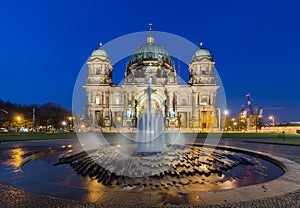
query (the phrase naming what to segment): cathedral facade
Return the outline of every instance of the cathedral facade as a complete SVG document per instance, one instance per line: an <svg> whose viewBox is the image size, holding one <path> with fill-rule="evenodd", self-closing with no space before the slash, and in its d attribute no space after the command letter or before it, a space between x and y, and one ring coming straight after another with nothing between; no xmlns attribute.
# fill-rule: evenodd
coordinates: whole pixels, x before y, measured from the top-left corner
<svg viewBox="0 0 300 208"><path fill-rule="evenodd" d="M106 51L102 49L101 44L99 49L95 50L88 59L88 76L84 87L86 91L86 117L89 125L100 129L106 131L114 129L135 130L139 119L147 106L148 100L147 89L151 89L151 108L156 109L161 111L164 119L164 126L165 130L175 130L188 131L195 130L205 132L217 130L216 113L216 95L218 87L216 84L216 78L214 72L214 59L208 50L202 47L194 53L188 68L189 74L189 79L188 84L181 84L177 76L174 63L167 51L161 46L154 42L151 28L146 43L137 48L126 65L124 76L124 83L119 85L113 84L112 75L113 67Z"/></svg>

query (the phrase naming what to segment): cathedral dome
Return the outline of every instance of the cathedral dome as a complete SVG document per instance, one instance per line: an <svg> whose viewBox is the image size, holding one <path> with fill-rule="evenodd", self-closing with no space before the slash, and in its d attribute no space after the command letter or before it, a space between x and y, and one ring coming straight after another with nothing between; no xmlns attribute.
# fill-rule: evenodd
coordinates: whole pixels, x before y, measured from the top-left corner
<svg viewBox="0 0 300 208"><path fill-rule="evenodd" d="M202 48L203 43L201 41L200 45L200 49L195 52L193 56L193 58L201 56L211 56L210 52L208 52L210 51L204 48Z"/></svg>
<svg viewBox="0 0 300 208"><path fill-rule="evenodd" d="M169 56L168 52L161 46L157 44L153 43L147 43L145 44L141 45L143 46L138 47L134 53L134 55L136 54L153 53L153 55L157 55L161 54L162 55Z"/></svg>
<svg viewBox="0 0 300 208"><path fill-rule="evenodd" d="M102 49L102 43L98 44L100 45L100 48L93 51L91 56L101 56L109 58L108 55L105 50Z"/></svg>
<svg viewBox="0 0 300 208"><path fill-rule="evenodd" d="M132 64L139 63L140 63L144 61L156 61L165 63L171 66L173 66L173 62L170 57L170 56L166 50L161 46L157 44L154 43L154 38L152 35L152 30L150 27L150 32L148 37L147 38L147 43L144 44L137 48L131 57L129 62L128 64L129 68Z"/></svg>
<svg viewBox="0 0 300 208"><path fill-rule="evenodd" d="M149 36L147 38L147 43L144 44L139 47L135 50L130 58L129 62L127 64L128 67L136 63L142 63L145 61L156 61L162 63L168 64L169 66L173 66L174 64L169 54L164 47L161 46L155 43L154 42L154 38L152 34L152 24L149 24L150 26Z"/></svg>
<svg viewBox="0 0 300 208"><path fill-rule="evenodd" d="M153 60L165 62L171 65L172 63L171 59L167 51L161 46L157 44L153 43L146 43L136 49L132 56L131 56L129 64L131 65L135 63L149 60Z"/></svg>

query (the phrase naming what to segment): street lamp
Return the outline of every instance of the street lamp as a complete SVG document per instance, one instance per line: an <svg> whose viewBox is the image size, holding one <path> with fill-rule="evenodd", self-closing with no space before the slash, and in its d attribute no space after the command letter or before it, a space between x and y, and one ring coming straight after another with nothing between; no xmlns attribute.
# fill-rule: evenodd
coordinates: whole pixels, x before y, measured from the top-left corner
<svg viewBox="0 0 300 208"><path fill-rule="evenodd" d="M220 133L221 131L221 109L220 108L216 108L218 111L218 129Z"/></svg>
<svg viewBox="0 0 300 208"><path fill-rule="evenodd" d="M19 116L17 116L16 119L19 123L21 121L21 117Z"/></svg>
<svg viewBox="0 0 300 208"><path fill-rule="evenodd" d="M67 125L67 122L66 121L62 121L62 125L65 130L65 126Z"/></svg>
<svg viewBox="0 0 300 208"><path fill-rule="evenodd" d="M229 113L229 111L228 110L224 110L224 112L223 112L226 117Z"/></svg>
<svg viewBox="0 0 300 208"><path fill-rule="evenodd" d="M223 114L225 115L225 128L227 132L228 130L227 117L229 115L229 111L228 110L224 110Z"/></svg>
<svg viewBox="0 0 300 208"><path fill-rule="evenodd" d="M22 117L20 115L16 115L15 119L17 124L17 127L16 132L18 132L19 127L20 129L20 124L22 120Z"/></svg>
<svg viewBox="0 0 300 208"><path fill-rule="evenodd" d="M269 120L272 120L272 125L274 130L275 123L274 122L275 119L274 116L269 116Z"/></svg>
<svg viewBox="0 0 300 208"><path fill-rule="evenodd" d="M68 118L69 122L69 129L72 129L73 125L72 126L73 117L71 116L66 117Z"/></svg>
<svg viewBox="0 0 300 208"><path fill-rule="evenodd" d="M232 118L231 121L231 125L233 125L233 131L235 131L235 127L236 121L235 123L235 118Z"/></svg>
<svg viewBox="0 0 300 208"><path fill-rule="evenodd" d="M234 131L235 131L237 124L237 122L235 122L233 123L234 127Z"/></svg>

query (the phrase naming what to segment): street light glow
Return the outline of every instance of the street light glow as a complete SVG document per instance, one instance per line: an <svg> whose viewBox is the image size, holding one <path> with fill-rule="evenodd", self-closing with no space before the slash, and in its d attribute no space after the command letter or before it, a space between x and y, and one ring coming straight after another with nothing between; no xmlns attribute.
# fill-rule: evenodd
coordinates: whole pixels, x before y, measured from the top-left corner
<svg viewBox="0 0 300 208"><path fill-rule="evenodd" d="M269 120L272 120L273 128L275 125L274 120L275 120L274 116L270 115L272 116L269 116Z"/></svg>
<svg viewBox="0 0 300 208"><path fill-rule="evenodd" d="M21 122L23 119L21 115L17 115L16 114L15 119L17 122Z"/></svg>
<svg viewBox="0 0 300 208"><path fill-rule="evenodd" d="M229 111L228 110L224 110L224 112L223 112L226 117L229 113Z"/></svg>

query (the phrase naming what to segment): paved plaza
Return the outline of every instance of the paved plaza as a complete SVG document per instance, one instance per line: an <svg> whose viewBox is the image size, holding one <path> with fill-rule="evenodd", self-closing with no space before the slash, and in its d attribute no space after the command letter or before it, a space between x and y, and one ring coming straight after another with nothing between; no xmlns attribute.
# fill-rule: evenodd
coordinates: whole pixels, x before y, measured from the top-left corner
<svg viewBox="0 0 300 208"><path fill-rule="evenodd" d="M83 207L87 208L92 207L137 207L138 205L131 204L127 199L118 205L114 204L112 205L106 204L104 205L99 202L92 203L88 202L72 200L68 200L34 194L21 190L5 184L0 180L0 208L17 207L21 208L30 207L62 207ZM270 193L269 188L261 184L257 184L262 191L262 193L257 193L261 195L259 199L252 200L247 198L247 194L253 196L255 193L242 193L241 202L232 202L231 198L239 197L239 195L228 194L228 200L223 200L222 205L214 205L213 201L200 206L203 207L265 207L295 207L293 208L300 207L300 184L294 184L295 191L287 193L283 191L290 187L282 187L283 193L276 193L276 196L268 197ZM299 152L300 146L276 145L252 143L245 142L241 139L221 139L219 144L225 146L229 146L251 150L273 155L275 157L282 157L290 160L296 163L300 164L300 156ZM27 143L11 144L1 144L0 149L1 154L0 161L2 162L9 157L4 150L8 148L24 146L28 145L28 141ZM37 142L31 143L29 144L44 147L56 142L54 141L47 141L43 142ZM192 207L195 205L163 205L169 207ZM224 189L221 194L225 195L228 193L234 193ZM72 140L63 140L62 143L68 144ZM161 205L149 205L146 207L160 207ZM300 175L300 172L293 172L294 176ZM198 142L202 142L201 138ZM294 179L291 178L292 183ZM243 140L249 140L248 138Z"/></svg>

